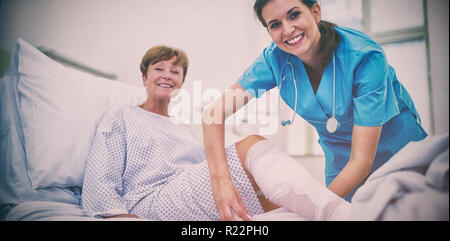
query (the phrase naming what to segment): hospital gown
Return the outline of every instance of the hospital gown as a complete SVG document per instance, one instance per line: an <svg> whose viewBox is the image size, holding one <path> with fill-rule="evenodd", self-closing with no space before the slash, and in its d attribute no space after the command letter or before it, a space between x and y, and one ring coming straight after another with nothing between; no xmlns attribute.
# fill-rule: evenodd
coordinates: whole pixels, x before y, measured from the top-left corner
<svg viewBox="0 0 450 241"><path fill-rule="evenodd" d="M173 118L162 116L142 109L136 106L128 106L107 112L98 127L88 157L82 192L82 208L88 216L97 217L113 216L120 214L134 214L142 218L153 220L219 220L220 216L215 206L212 193L209 171L203 147L196 138L192 130L186 125L176 123ZM243 169L234 145L226 149L227 161L232 179L241 195L249 215L255 215L263 212L262 208L250 182Z"/></svg>

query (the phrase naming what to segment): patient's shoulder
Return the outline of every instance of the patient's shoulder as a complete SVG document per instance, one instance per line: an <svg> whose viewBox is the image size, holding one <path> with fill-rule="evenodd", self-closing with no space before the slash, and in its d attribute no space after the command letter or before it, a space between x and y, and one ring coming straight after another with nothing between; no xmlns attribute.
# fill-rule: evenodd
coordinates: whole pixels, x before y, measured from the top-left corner
<svg viewBox="0 0 450 241"><path fill-rule="evenodd" d="M119 130L123 128L124 126L124 111L125 113L127 107L116 107L108 109L101 119L97 128L97 131L104 132L111 132L115 130Z"/></svg>

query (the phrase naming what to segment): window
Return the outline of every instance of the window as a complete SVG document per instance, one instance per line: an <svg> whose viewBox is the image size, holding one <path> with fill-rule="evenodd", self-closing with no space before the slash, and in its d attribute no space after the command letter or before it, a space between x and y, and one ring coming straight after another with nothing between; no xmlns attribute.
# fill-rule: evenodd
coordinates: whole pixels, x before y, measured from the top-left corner
<svg viewBox="0 0 450 241"><path fill-rule="evenodd" d="M376 33L394 31L424 26L424 17L423 0L377 0L373 1L373 0L368 3L370 6L370 28L372 32Z"/></svg>
<svg viewBox="0 0 450 241"><path fill-rule="evenodd" d="M422 0L363 0L363 9L369 9L364 11L364 26L365 32L381 45L385 51L389 64L394 67L399 81L405 86L412 98L421 118L424 129L430 134L435 133L433 115L431 106L430 81L428 76L429 70L429 54L427 46L427 42L426 9L426 1Z"/></svg>
<svg viewBox="0 0 450 241"><path fill-rule="evenodd" d="M430 97L428 89L427 62L426 45L424 40L418 40L416 41L411 41L387 44L382 45L386 54L390 65L394 66L398 79L405 87L413 99L416 108L421 118L423 127L429 134L432 129L431 121L430 102Z"/></svg>
<svg viewBox="0 0 450 241"><path fill-rule="evenodd" d="M362 0L322 0L320 1L322 8L322 19L335 23L339 25L348 27L362 31L363 29L363 19L362 4Z"/></svg>

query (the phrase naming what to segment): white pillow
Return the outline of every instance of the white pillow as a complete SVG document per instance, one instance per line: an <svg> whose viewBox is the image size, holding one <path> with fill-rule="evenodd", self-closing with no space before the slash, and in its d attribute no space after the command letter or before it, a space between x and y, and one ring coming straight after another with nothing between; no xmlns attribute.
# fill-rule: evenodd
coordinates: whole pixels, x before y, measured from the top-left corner
<svg viewBox="0 0 450 241"><path fill-rule="evenodd" d="M122 105L136 105L144 102L146 97L145 87L137 87L97 77L66 67L54 61L26 42L19 38L14 49L18 52L18 66L19 80L18 84L19 100L19 107L25 142L25 150L28 162L28 174L31 180L33 188L55 187L82 186L86 161L91 143L98 123L108 109Z"/></svg>

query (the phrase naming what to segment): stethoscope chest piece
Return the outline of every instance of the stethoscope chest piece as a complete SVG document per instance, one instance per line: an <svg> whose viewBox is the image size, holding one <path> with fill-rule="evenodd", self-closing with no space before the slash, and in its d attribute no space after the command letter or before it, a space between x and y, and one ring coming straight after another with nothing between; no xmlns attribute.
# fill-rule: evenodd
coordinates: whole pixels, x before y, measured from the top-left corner
<svg viewBox="0 0 450 241"><path fill-rule="evenodd" d="M336 132L338 129L339 124L336 118L333 117L329 119L328 120L326 124L326 128L328 132L332 134Z"/></svg>

